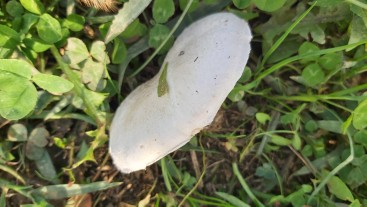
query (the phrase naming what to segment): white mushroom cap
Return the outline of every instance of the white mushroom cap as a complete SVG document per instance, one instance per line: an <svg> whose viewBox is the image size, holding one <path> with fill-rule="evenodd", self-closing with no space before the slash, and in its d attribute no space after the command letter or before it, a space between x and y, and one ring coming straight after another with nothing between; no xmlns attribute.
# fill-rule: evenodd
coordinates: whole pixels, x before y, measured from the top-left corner
<svg viewBox="0 0 367 207"><path fill-rule="evenodd" d="M111 126L110 137L110 150L114 163L121 172L128 173L142 169L184 145L197 133L212 122L221 105L242 74L248 59L250 51L251 32L247 22L231 13L217 13L201 19L187 27L177 39L164 60L164 66L167 62L166 79L168 86L168 92L159 97L157 91L159 80L163 69L150 80L136 88L122 103L117 110Z"/></svg>

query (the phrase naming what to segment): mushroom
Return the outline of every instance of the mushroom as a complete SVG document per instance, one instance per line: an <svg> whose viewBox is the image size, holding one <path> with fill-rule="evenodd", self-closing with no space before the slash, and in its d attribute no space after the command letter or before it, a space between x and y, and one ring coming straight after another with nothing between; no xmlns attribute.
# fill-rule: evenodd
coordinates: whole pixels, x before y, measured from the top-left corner
<svg viewBox="0 0 367 207"><path fill-rule="evenodd" d="M157 75L131 92L117 109L111 125L109 147L114 163L121 172L128 173L143 169L187 143L190 139L202 129L211 123L222 104L242 74L248 59L250 51L251 32L247 22L231 13L222 12L210 15L191 24L179 36L165 58L162 68Z"/></svg>

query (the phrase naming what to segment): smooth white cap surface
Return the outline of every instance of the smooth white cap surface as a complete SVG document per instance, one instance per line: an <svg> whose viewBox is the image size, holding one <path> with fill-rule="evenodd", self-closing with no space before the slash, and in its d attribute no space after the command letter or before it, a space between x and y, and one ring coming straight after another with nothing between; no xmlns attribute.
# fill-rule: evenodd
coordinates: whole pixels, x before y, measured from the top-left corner
<svg viewBox="0 0 367 207"><path fill-rule="evenodd" d="M195 22L185 29L179 36L165 58L164 63L168 63L167 72L168 93L159 98L157 93L158 81L162 70L153 78L135 89L122 103L117 110L111 126L110 137L110 153L117 168L124 174L142 169L182 146L203 128L212 122L221 105L242 74L248 59L250 51L251 32L247 22L231 13L216 13L203 18Z"/></svg>

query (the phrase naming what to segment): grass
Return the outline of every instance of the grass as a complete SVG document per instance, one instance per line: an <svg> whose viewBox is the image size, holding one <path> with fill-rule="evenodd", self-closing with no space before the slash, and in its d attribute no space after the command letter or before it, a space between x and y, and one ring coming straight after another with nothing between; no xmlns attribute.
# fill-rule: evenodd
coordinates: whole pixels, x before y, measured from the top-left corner
<svg viewBox="0 0 367 207"><path fill-rule="evenodd" d="M143 1L148 5L142 13L134 9L135 1L123 10L123 0L119 6L122 10L117 15L125 14L123 21L131 22L124 31L119 31L119 20L112 23L115 13L106 13L68 0L66 5L59 1L13 1L0 1L0 102L0 133L0 206L224 206L367 206L367 136L366 66L367 22L365 18L366 4L363 0L313 1L277 0L265 5L258 0L245 1L237 0L199 0L179 1L165 0ZM250 70L246 71L222 106L214 121L187 144L145 170L123 175L115 168L108 153L108 132L111 120L118 105L135 87L154 76L162 66L162 59L172 45L173 41L185 26L203 16L220 11L230 11L249 21L253 32L252 51L247 65ZM158 33L151 32L158 22L165 28ZM56 86L41 84L55 79ZM34 78L37 73L46 74L40 78ZM108 36L108 43L103 42L108 33L115 37ZM19 61L12 62L15 56Z"/></svg>

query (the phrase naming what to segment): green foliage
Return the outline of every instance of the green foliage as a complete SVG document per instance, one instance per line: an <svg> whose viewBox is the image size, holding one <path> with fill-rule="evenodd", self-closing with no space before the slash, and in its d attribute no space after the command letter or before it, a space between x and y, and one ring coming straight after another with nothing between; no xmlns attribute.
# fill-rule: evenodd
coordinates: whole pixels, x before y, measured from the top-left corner
<svg viewBox="0 0 367 207"><path fill-rule="evenodd" d="M45 11L44 5L38 0L20 0L20 2L25 9L32 13L40 15L44 13Z"/></svg>
<svg viewBox="0 0 367 207"><path fill-rule="evenodd" d="M38 86L47 91L53 94L60 94L68 92L73 88L73 84L69 81L62 78L58 76L46 74L38 73L40 74L37 74L32 77L32 81L34 81Z"/></svg>
<svg viewBox="0 0 367 207"><path fill-rule="evenodd" d="M303 69L301 77L305 84L312 87L316 86L320 84L324 81L325 77L325 75L322 69L318 64L314 63L307 66Z"/></svg>
<svg viewBox="0 0 367 207"><path fill-rule="evenodd" d="M264 11L271 12L275 11L279 9L285 4L286 0L253 0L254 4L260 9Z"/></svg>
<svg viewBox="0 0 367 207"><path fill-rule="evenodd" d="M234 5L239 9L244 9L248 7L250 5L251 1L252 0L232 0Z"/></svg>
<svg viewBox="0 0 367 207"><path fill-rule="evenodd" d="M149 36L149 40L148 42L149 46L150 46L157 49L163 42L170 32L170 29L166 26L160 24L156 24L150 31ZM164 53L168 51L171 46L172 46L174 40L171 36L168 41L163 47L160 51L160 53Z"/></svg>
<svg viewBox="0 0 367 207"><path fill-rule="evenodd" d="M63 27L64 26L72 31L77 32L82 30L85 23L85 18L82 16L75 14L70 14L63 23Z"/></svg>
<svg viewBox="0 0 367 207"><path fill-rule="evenodd" d="M39 35L41 39L50 44L54 43L58 41L62 38L62 33L60 23L54 18L50 15L46 13L46 14L41 15L36 27Z"/></svg>
<svg viewBox="0 0 367 207"><path fill-rule="evenodd" d="M158 23L166 23L169 18L174 14L175 10L175 6L173 0L154 0L152 11L154 20Z"/></svg>

